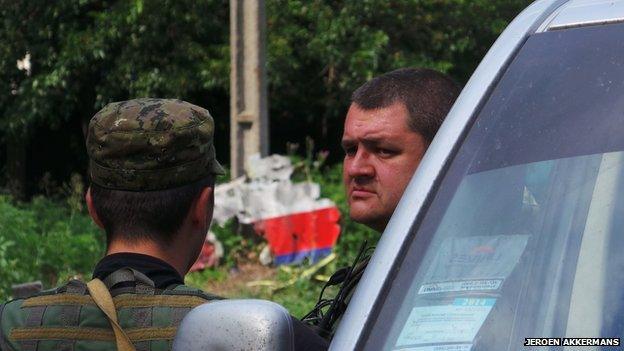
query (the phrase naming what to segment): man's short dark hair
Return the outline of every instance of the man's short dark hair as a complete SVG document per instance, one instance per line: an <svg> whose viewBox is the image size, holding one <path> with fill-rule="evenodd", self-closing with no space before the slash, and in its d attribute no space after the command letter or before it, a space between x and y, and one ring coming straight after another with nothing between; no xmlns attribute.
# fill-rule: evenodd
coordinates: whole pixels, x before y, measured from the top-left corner
<svg viewBox="0 0 624 351"><path fill-rule="evenodd" d="M402 102L409 112L408 125L411 130L422 135L427 143L431 142L458 95L460 91L459 85L447 75L431 69L419 68L404 68L389 72L374 78L360 87L352 94L351 102L366 110L388 107L396 102Z"/></svg>
<svg viewBox="0 0 624 351"><path fill-rule="evenodd" d="M110 244L113 239L134 242L145 240L153 241L163 246L171 244L175 238L175 234L180 228L185 217L188 213L193 202L199 195L202 189L206 187L214 187L214 176L209 176L193 183L179 187L164 190L140 192L108 189L91 183L91 196L95 210L104 227L107 237L107 244Z"/></svg>

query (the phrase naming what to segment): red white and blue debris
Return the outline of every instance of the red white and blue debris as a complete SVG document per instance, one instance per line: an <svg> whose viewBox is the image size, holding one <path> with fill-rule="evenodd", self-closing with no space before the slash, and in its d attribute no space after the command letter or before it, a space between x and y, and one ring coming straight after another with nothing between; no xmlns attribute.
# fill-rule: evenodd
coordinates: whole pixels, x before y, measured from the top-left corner
<svg viewBox="0 0 624 351"><path fill-rule="evenodd" d="M340 212L334 203L328 199L320 198L320 185L310 182L294 183L289 179L294 169L288 157L273 155L265 158L256 156L249 159L246 168L247 175L216 187L215 192L215 200L214 223L222 225L229 219L235 216L240 223L253 225L254 230L266 239L273 255L275 264L296 264L308 259L313 263L330 254L338 239L340 232L339 220Z"/></svg>

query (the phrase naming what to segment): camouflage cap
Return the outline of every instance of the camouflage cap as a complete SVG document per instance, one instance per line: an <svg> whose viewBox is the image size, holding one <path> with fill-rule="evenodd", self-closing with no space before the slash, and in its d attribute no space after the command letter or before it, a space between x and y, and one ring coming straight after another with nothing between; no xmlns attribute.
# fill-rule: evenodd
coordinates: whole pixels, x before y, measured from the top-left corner
<svg viewBox="0 0 624 351"><path fill-rule="evenodd" d="M216 159L213 143L214 121L207 110L181 100L144 98L108 104L90 120L86 146L90 161L89 171L92 182L105 188L132 191L147 191L168 189L188 184L206 177L211 174L223 174L223 169Z"/></svg>

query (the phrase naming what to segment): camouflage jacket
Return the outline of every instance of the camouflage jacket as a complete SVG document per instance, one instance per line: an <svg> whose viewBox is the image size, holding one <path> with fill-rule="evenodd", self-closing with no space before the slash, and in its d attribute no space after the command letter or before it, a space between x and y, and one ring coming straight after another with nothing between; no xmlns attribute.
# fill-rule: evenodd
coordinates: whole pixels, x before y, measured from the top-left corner
<svg viewBox="0 0 624 351"><path fill-rule="evenodd" d="M90 350L116 350L115 337L108 320L104 314L95 304L88 292L85 283L77 280L72 280L68 284L52 290L42 292L26 299L17 299L0 305L0 350L44 351L53 350L73 351ZM112 274L103 282L110 287L134 279L136 283L131 287L114 288L110 291L117 311L119 323L135 346L136 350L170 350L178 325L191 308L206 302L220 298L183 285L172 286L165 289L154 288L153 283L139 272L126 268Z"/></svg>

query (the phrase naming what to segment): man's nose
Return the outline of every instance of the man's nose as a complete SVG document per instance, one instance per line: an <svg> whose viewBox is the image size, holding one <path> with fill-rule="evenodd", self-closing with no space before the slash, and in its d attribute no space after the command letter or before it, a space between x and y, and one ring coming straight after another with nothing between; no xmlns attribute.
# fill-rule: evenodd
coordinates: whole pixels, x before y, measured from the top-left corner
<svg viewBox="0 0 624 351"><path fill-rule="evenodd" d="M371 162L371 154L362 148L358 148L358 150L350 161L349 166L347 170L349 172L349 176L356 178L361 177L370 177L374 176L374 168Z"/></svg>

